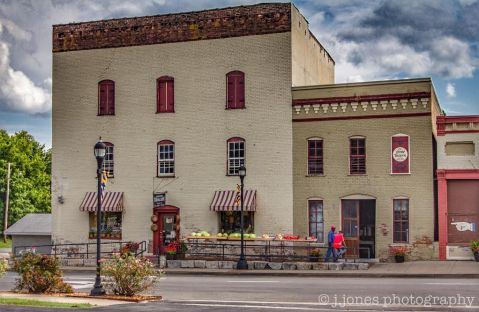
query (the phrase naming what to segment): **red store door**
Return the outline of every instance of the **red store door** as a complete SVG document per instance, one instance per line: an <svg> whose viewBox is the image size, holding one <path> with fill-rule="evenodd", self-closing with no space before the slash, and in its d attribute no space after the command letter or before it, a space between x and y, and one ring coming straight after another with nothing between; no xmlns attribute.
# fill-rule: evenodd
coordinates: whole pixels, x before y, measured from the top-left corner
<svg viewBox="0 0 479 312"><path fill-rule="evenodd" d="M154 209L154 213L157 217L156 226L157 224L157 229L154 233L153 236L154 254L164 254L164 250L167 245L172 242L178 241L180 236L179 213L179 208L174 206L166 205L168 206L156 207Z"/></svg>

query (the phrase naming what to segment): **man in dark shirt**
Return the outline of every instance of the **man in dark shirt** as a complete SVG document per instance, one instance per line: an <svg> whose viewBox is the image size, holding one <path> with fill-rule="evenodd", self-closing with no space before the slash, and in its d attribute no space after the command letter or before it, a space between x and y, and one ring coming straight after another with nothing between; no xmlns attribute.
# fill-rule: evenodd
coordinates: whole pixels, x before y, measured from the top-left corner
<svg viewBox="0 0 479 312"><path fill-rule="evenodd" d="M334 256L333 245L335 234L335 226L333 225L332 224L331 229L328 234L328 247L326 256L324 260L324 262L328 262L329 260L329 258L333 258L334 261Z"/></svg>

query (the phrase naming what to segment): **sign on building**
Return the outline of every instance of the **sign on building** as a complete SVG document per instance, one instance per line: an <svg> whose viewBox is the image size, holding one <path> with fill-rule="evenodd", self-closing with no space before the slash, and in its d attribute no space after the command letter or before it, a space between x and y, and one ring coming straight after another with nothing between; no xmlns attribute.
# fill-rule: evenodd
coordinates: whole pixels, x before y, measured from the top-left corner
<svg viewBox="0 0 479 312"><path fill-rule="evenodd" d="M406 174L410 173L410 163L409 140L409 136L400 134L392 137L391 140L391 174Z"/></svg>
<svg viewBox="0 0 479 312"><path fill-rule="evenodd" d="M162 192L160 193L154 193L153 196L153 203L154 207L158 207L165 206L166 204L166 193Z"/></svg>

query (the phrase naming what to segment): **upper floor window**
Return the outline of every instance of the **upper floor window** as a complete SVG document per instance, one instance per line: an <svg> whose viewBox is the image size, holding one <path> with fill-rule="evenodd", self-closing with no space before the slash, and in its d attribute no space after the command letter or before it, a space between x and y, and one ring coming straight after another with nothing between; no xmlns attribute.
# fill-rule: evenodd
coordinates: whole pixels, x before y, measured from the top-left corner
<svg viewBox="0 0 479 312"><path fill-rule="evenodd" d="M104 80L99 82L98 87L98 115L115 115L115 85L114 81L110 80Z"/></svg>
<svg viewBox="0 0 479 312"><path fill-rule="evenodd" d="M157 113L174 112L174 78L167 76L163 76L157 79Z"/></svg>
<svg viewBox="0 0 479 312"><path fill-rule="evenodd" d="M409 199L394 199L393 202L393 243L407 243L409 236Z"/></svg>
<svg viewBox="0 0 479 312"><path fill-rule="evenodd" d="M226 89L227 97L226 109L238 109L245 108L245 76L243 72L239 71L233 71L226 74L227 91Z"/></svg>
<svg viewBox="0 0 479 312"><path fill-rule="evenodd" d="M366 145L365 138L361 137L350 138L350 174L366 174Z"/></svg>
<svg viewBox="0 0 479 312"><path fill-rule="evenodd" d="M107 172L108 177L114 177L114 146L113 144L108 142L103 142L106 146L106 153L102 164L103 170Z"/></svg>
<svg viewBox="0 0 479 312"><path fill-rule="evenodd" d="M324 242L324 231L323 208L323 200L317 200L309 199L308 202L308 212L309 232L309 236L313 236L317 238L318 242Z"/></svg>
<svg viewBox="0 0 479 312"><path fill-rule="evenodd" d="M324 173L323 168L323 140L316 138L308 139L308 175L321 175Z"/></svg>
<svg viewBox="0 0 479 312"><path fill-rule="evenodd" d="M157 150L157 159L158 163L157 170L157 176L173 176L175 173L175 167L174 142L167 140L163 140L158 143Z"/></svg>
<svg viewBox="0 0 479 312"><path fill-rule="evenodd" d="M241 138L232 138L227 141L228 156L227 169L228 175L239 175L239 168L245 164L245 140Z"/></svg>

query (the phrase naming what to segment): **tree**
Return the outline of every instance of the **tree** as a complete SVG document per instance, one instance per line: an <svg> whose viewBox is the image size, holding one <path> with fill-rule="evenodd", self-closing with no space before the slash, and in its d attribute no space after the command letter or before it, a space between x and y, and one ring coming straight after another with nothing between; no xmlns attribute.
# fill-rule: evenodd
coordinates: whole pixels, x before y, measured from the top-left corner
<svg viewBox="0 0 479 312"><path fill-rule="evenodd" d="M9 216L8 224L10 225L29 213L49 213L51 210L51 184L50 180L51 172L51 150L48 150L25 131L21 131L13 135L9 135L5 130L0 129L0 193L2 197L0 201L0 213L3 218L5 200L7 167L8 162L12 163L11 170ZM0 230L3 231L3 222L0 222Z"/></svg>

